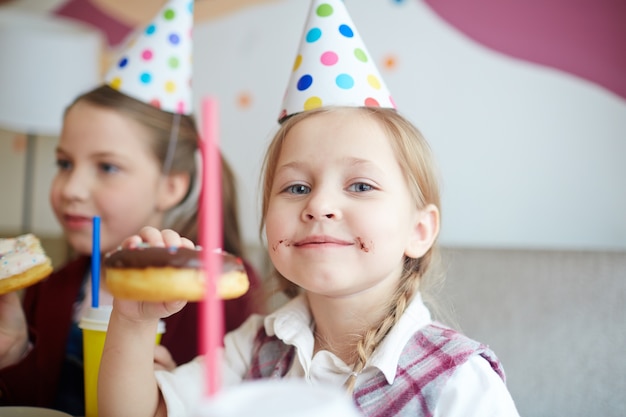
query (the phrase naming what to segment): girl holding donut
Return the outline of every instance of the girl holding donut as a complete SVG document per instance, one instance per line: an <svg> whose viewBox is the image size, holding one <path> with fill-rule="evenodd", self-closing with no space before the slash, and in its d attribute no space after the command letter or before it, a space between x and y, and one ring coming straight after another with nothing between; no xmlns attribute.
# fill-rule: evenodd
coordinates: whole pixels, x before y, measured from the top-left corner
<svg viewBox="0 0 626 417"><path fill-rule="evenodd" d="M347 391L364 416L519 416L505 384L503 368L494 353L487 347L433 320L423 300L421 289L426 288L440 225L439 192L429 147L417 130L394 109L331 107L298 113L284 122L270 146L265 163L263 218L269 256L291 300L268 316L255 315L225 337L221 375L224 389L244 381L268 378L305 378L312 385L333 386ZM145 357L160 318L174 315L183 304L174 302L140 302L115 298L99 378L100 415L192 415L202 398L206 370L200 357L171 371L153 371ZM146 228L139 235L142 241L169 246L193 246L173 232ZM137 235L127 240L125 244L137 243Z"/></svg>
<svg viewBox="0 0 626 417"><path fill-rule="evenodd" d="M82 334L77 325L82 315L91 304L90 260L92 243L92 217L99 216L101 220L101 252L108 253L118 247L125 237L137 233L144 225L170 229L192 240L197 240L198 196L201 187L197 128L191 112L190 69L189 49L167 51L168 60L183 54L176 70L185 74L173 98L146 83L134 85L126 74L137 61L132 58L150 48L150 39L140 37L133 45L141 51L128 50L106 76L106 83L78 97L66 110L56 154L58 171L52 182L50 200L53 210L76 257L45 280L27 289L22 304L16 292L0 295L0 406L17 405L54 408L76 415L84 415L82 355ZM189 303L179 314L166 320L166 331L156 351L147 353L158 368L171 368L198 355L198 303ZM239 257L245 257L238 224L235 177L226 160L222 160L224 226L224 250ZM265 311L258 293L260 280L250 264L243 261L251 287L243 297L225 301L225 329L235 329L252 313ZM189 2L176 0L166 4L167 8L181 7L172 14L181 19L162 22L157 17L150 27L169 24L168 33L178 28L181 34L175 48L190 47L191 20ZM148 62L152 67L144 69L158 79L159 73L170 69L158 66L158 62ZM99 305L110 305L112 300L102 282Z"/></svg>
<svg viewBox="0 0 626 417"><path fill-rule="evenodd" d="M435 254L440 225L440 197L435 166L430 148L418 129L398 111L358 36L341 0L313 0L304 37L279 118L280 126L268 148L264 164L261 227L265 235L268 253L289 301L267 316L253 315L240 328L225 335L220 372L223 390L249 380L298 377L311 385L330 386L346 392L364 417L414 416L519 416L505 383L503 368L494 353L486 346L432 319L423 297ZM159 321L181 309L182 303L135 301L115 298L99 380L100 415L195 416L204 394L203 387L209 373L200 357L171 371L154 371L145 358ZM129 247L139 240L171 246L192 244L174 233L147 228L124 243ZM282 401L279 394L270 401Z"/></svg>
<svg viewBox="0 0 626 417"><path fill-rule="evenodd" d="M0 401L0 405L36 405L56 408L78 415L83 412L82 401L81 333L77 326L81 315L90 304L91 217L101 217L101 252L112 252L128 234L136 233L145 225L171 229L197 242L198 199L197 150L198 137L192 117L181 116L178 141L169 174L163 175L162 170L168 144L172 115L131 98L107 86L102 86L78 98L67 110L56 156L59 169L52 183L50 201L68 243L77 256L45 280L27 289L22 305L16 292L0 296ZM166 331L155 354L155 362L164 368L188 361L198 354L198 303L191 303L178 315L166 320ZM260 294L260 280L250 263L243 262L251 288L244 296L224 302L225 329L236 329L252 312L264 312ZM239 257L245 257L238 224L234 173L222 158L223 195L230 194L233 198L223 200L223 210L230 216L224 226L224 250ZM106 287L101 287L99 303L103 305L112 303Z"/></svg>

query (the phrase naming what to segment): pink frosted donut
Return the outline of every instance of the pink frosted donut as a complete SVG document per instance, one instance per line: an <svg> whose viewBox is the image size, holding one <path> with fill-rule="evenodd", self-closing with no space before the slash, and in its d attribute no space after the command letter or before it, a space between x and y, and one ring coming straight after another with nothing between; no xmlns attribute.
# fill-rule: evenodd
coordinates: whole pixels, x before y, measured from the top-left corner
<svg viewBox="0 0 626 417"><path fill-rule="evenodd" d="M32 234L26 234L13 238L0 238L0 295L21 289L34 284L50 275L53 269L51 261L46 255L42 247L38 238Z"/></svg>

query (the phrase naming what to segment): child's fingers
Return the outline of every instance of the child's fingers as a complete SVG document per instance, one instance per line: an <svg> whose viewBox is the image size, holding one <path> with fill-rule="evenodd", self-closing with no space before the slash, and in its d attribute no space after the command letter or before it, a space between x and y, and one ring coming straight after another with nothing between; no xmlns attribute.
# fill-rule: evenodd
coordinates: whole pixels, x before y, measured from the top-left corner
<svg viewBox="0 0 626 417"><path fill-rule="evenodd" d="M161 233L164 243L166 247L179 247L183 245L183 238L176 232L170 229L164 229Z"/></svg>
<svg viewBox="0 0 626 417"><path fill-rule="evenodd" d="M184 247L193 249L195 246L193 242L187 238L181 237L178 233L170 229L166 229L161 232L166 247Z"/></svg>
<svg viewBox="0 0 626 417"><path fill-rule="evenodd" d="M180 311L187 303L188 302L184 300L180 300L178 301L172 301L163 303L164 308L167 312L167 316L164 317L166 317L176 313Z"/></svg>
<svg viewBox="0 0 626 417"><path fill-rule="evenodd" d="M151 246L158 247L162 247L167 246L165 241L164 236L159 230L153 227L144 227L139 231L139 235L143 241L147 243Z"/></svg>
<svg viewBox="0 0 626 417"><path fill-rule="evenodd" d="M161 345L155 345L154 356L154 366L155 370L165 370L172 371L177 365L168 349Z"/></svg>
<svg viewBox="0 0 626 417"><path fill-rule="evenodd" d="M194 248L193 244L189 239L181 237L180 234L170 229L165 229L161 231L153 227L145 227L140 230L139 235L143 240L145 242L152 246L159 247L185 247Z"/></svg>
<svg viewBox="0 0 626 417"><path fill-rule="evenodd" d="M131 249L137 247L143 242L147 243L151 246L158 247L181 247L194 248L195 244L190 240L181 236L176 232L170 229L166 229L161 231L153 227L146 226L141 229L138 234L127 238L122 243L122 247Z"/></svg>
<svg viewBox="0 0 626 417"><path fill-rule="evenodd" d="M189 239L184 237L180 239L182 240L181 245L183 247L184 247L192 249L195 248L195 244Z"/></svg>
<svg viewBox="0 0 626 417"><path fill-rule="evenodd" d="M134 235L127 238L122 241L121 245L123 248L127 248L131 249L136 247L142 242L142 238L138 235Z"/></svg>

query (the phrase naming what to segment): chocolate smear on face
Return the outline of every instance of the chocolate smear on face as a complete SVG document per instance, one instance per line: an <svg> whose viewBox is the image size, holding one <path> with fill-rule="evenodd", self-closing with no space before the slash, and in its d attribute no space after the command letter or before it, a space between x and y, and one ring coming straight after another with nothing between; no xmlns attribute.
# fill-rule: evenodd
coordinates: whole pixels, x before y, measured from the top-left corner
<svg viewBox="0 0 626 417"><path fill-rule="evenodd" d="M291 246L291 241L287 239L281 239L283 240L279 240L276 244L272 246L272 249L275 253L280 245L285 245L283 246L287 247Z"/></svg>
<svg viewBox="0 0 626 417"><path fill-rule="evenodd" d="M369 253L373 246L374 245L369 246L365 243L363 239L359 237L357 237L356 240L356 244L358 245L359 249L367 253L368 251Z"/></svg>

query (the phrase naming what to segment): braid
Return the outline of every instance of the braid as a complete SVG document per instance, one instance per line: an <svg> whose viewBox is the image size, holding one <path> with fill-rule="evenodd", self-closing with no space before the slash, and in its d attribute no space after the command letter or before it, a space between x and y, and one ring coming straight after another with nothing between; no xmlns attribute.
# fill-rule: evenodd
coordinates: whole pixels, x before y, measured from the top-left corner
<svg viewBox="0 0 626 417"><path fill-rule="evenodd" d="M356 382L357 377L365 367L367 361L376 348L386 336L403 314L410 300L417 289L420 275L406 268L413 260L407 257L405 260L405 272L396 291L394 296L388 306L388 313L385 317L378 325L367 330L358 342L356 347L357 359L355 363L351 374L344 386L349 393L353 392Z"/></svg>

